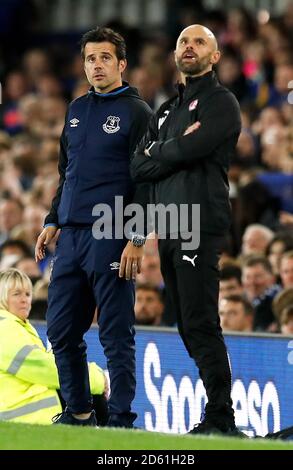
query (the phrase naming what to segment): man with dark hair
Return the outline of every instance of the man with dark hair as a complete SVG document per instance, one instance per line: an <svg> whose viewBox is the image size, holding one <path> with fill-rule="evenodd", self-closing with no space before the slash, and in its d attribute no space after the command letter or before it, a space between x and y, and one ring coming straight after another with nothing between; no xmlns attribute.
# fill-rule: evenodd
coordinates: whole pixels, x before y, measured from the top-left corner
<svg viewBox="0 0 293 470"><path fill-rule="evenodd" d="M234 96L226 89L220 85L212 68L221 59L215 35L206 27L199 25L190 25L182 31L177 41L175 53L175 60L182 79L176 97L163 104L151 121L146 136L139 145L132 163L132 172L134 180L154 183L153 200L165 206L174 204L181 217L181 211L185 211L182 218L188 221L188 228L184 227L166 226L164 238L159 239L159 249L161 260L161 268L167 290L176 309L178 329L190 356L195 360L208 397L204 420L192 430L192 434L204 434L219 433L239 435L234 419L231 396L231 372L218 316L218 262L224 236L229 228L231 219L227 173L230 159L235 149L241 127L239 106ZM200 234L200 245L196 248L186 250L182 241L186 239L186 230L193 241ZM194 205L200 205L200 221L193 214Z"/></svg>
<svg viewBox="0 0 293 470"><path fill-rule="evenodd" d="M142 325L157 326L161 325L161 321L164 308L164 303L162 297L161 290L157 287L151 284L147 283L136 284L135 314L136 320L136 324Z"/></svg>
<svg viewBox="0 0 293 470"><path fill-rule="evenodd" d="M84 61L85 59L85 48L88 43L94 43L109 42L115 46L116 52L116 56L119 62L121 60L126 60L126 45L124 40L122 36L118 33L109 28L96 28L98 29L91 30L84 34L81 41L81 55Z"/></svg>
<svg viewBox="0 0 293 470"><path fill-rule="evenodd" d="M254 323L254 330L265 331L265 330L276 331L277 327L272 308L273 297L280 291L281 287L275 283L275 277L272 270L272 267L268 259L259 255L251 255L243 262L242 277L242 281L244 290L244 294L252 304L255 310Z"/></svg>
<svg viewBox="0 0 293 470"><path fill-rule="evenodd" d="M12 264L18 260L23 257L30 257L32 254L30 249L28 245L23 240L13 239L7 239L0 247L0 261L1 265L3 264L2 268L6 266L5 265L4 258L10 258L10 264L13 260Z"/></svg>
<svg viewBox="0 0 293 470"><path fill-rule="evenodd" d="M234 264L230 264L224 266L220 271L219 295L219 301L224 297L231 295L242 295L243 289L241 282L241 268Z"/></svg>
<svg viewBox="0 0 293 470"><path fill-rule="evenodd" d="M219 304L219 310L221 322L221 327L225 330L243 332L251 332L253 328L254 310L251 304L243 297L239 295L232 295L222 298Z"/></svg>
<svg viewBox="0 0 293 470"><path fill-rule="evenodd" d="M121 76L126 67L125 42L119 34L107 28L98 28L85 34L80 42L86 76L92 86L88 94L74 100L69 106L61 139L61 148L59 164L60 182L43 230L38 239L35 251L36 261L43 258L45 248L60 228L49 291L47 318L48 326L48 337L52 345L59 374L61 393L68 406L55 423L95 426L96 420L92 406L86 357L86 345L83 336L91 325L96 305L99 310L99 337L105 353L110 377L109 418L107 426L120 427L132 427L136 416L130 409L135 393L134 290L133 279L140 268L144 239L143 235L134 233L129 242L124 229L121 237L116 235L116 229L122 229L118 223L126 205L143 196L143 189L139 194L135 189L130 176L129 166L132 153L145 131L151 112L150 108L142 100L135 89L122 80ZM98 203L111 209L106 229L115 231L115 235L107 237L96 226L94 215L102 212L93 210ZM116 208L116 196L123 197L123 207L118 215Z"/></svg>

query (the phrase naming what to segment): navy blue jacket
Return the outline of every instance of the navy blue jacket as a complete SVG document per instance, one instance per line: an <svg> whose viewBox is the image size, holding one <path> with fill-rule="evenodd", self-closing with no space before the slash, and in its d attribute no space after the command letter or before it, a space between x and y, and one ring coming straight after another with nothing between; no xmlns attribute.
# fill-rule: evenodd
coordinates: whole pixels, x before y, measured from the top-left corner
<svg viewBox="0 0 293 470"><path fill-rule="evenodd" d="M106 94L100 94L91 89L88 94L78 98L69 105L61 138L58 170L60 175L60 180L56 195L52 202L51 209L45 220L45 225L51 224L61 227L91 226L96 219L92 214L93 207L99 203L105 203L114 208L115 196L124 196L124 205L140 199L135 194L135 187L131 179L129 167L132 154L145 132L152 113L150 108L140 97L136 89L123 82L122 86Z"/></svg>

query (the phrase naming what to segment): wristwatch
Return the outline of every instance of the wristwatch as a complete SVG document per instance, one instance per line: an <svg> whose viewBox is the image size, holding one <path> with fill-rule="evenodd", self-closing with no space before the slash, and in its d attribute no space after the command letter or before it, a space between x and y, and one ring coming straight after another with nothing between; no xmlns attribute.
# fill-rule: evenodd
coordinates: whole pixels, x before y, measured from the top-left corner
<svg viewBox="0 0 293 470"><path fill-rule="evenodd" d="M143 246L144 245L146 241L146 237L143 235L138 234L134 233L132 233L131 237L131 241L134 246L138 248Z"/></svg>

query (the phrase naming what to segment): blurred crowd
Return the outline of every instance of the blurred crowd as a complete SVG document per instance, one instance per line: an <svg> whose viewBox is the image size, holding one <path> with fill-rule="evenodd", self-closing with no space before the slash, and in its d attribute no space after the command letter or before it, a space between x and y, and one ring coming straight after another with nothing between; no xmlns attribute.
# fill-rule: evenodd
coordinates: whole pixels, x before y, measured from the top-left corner
<svg viewBox="0 0 293 470"><path fill-rule="evenodd" d="M241 7L227 12L195 10L188 1L186 8L178 9L175 27L169 20L169 26L159 31L142 31L134 30L116 21L109 24L124 35L128 44L129 65L123 78L136 87L154 111L168 98L174 94L174 85L179 78L174 64L173 51L177 33L188 24L199 22L210 28L218 38L222 58L216 69L220 81L237 96L242 109L242 130L229 174L233 222L220 262L220 316L224 330L241 331L267 331L293 335L293 144L292 121L293 65L292 55L293 3L289 3L287 9L280 17L270 18L263 13L257 16ZM47 302L47 291L54 246L49 246L45 260L37 266L33 257L33 249L58 183L58 161L59 141L68 102L88 92L89 86L84 75L82 58L74 47L63 51L64 63L60 58L60 50L48 46L26 48L19 57L6 67L1 63L3 104L0 111L0 269L15 267L25 272L31 278L34 287L32 317L44 319ZM156 239L152 237L147 243L141 274L138 278L135 310L138 324L176 326L176 314L166 298L161 272Z"/></svg>

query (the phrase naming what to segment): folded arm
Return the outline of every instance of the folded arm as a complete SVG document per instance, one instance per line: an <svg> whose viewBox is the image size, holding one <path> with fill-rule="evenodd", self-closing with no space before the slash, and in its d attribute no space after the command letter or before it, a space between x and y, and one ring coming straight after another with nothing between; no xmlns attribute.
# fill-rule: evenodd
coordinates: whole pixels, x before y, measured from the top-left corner
<svg viewBox="0 0 293 470"><path fill-rule="evenodd" d="M169 165L160 161L156 161L149 158L145 155L145 148L152 142L158 140L158 115L151 117L147 131L137 147L132 159L130 168L132 177L135 182L154 182L164 178L168 176L173 173L174 169Z"/></svg>
<svg viewBox="0 0 293 470"><path fill-rule="evenodd" d="M150 160L166 165L190 164L213 153L213 152L223 141L240 132L241 126L239 106L233 95L223 92L215 97L213 96L208 100L198 118L200 126L196 129L179 137L172 138L165 141L158 141L150 148Z"/></svg>

